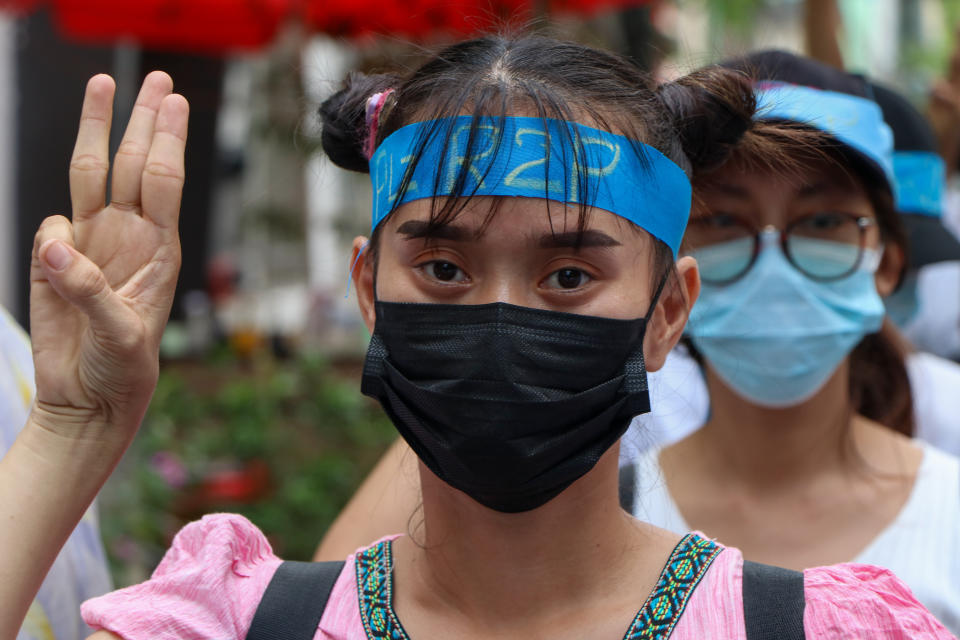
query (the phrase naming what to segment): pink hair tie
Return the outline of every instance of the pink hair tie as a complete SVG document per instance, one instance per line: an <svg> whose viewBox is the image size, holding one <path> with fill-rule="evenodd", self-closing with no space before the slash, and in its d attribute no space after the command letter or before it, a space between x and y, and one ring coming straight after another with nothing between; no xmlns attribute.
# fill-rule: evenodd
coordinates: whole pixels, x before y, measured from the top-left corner
<svg viewBox="0 0 960 640"><path fill-rule="evenodd" d="M386 100L395 90L391 88L374 94L369 97L366 104L365 119L366 130L368 134L364 151L366 157L369 161L375 150L376 139L380 115Z"/></svg>

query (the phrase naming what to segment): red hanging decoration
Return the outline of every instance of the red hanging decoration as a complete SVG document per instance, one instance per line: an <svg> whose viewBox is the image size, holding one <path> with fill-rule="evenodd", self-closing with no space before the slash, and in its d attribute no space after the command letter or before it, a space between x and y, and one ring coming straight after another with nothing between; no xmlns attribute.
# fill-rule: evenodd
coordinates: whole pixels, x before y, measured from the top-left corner
<svg viewBox="0 0 960 640"><path fill-rule="evenodd" d="M54 20L67 38L89 43L110 44L126 40L150 48L215 54L260 48L272 42L285 19L301 19L310 30L337 36L356 37L386 35L403 39L422 40L441 35L461 37L510 25L523 24L540 13L588 16L601 11L648 4L653 0L401 0L168 0L0 0L0 10L22 15L46 4L52 4Z"/></svg>
<svg viewBox="0 0 960 640"><path fill-rule="evenodd" d="M110 43L127 39L147 48L181 50L205 53L216 53L262 47L273 40L282 22L292 11L291 0L53 0L55 20L64 35L71 39L96 43Z"/></svg>
<svg viewBox="0 0 960 640"><path fill-rule="evenodd" d="M379 0L306 0L305 19L309 29L338 36L360 36L370 34L381 34L405 38L420 39L441 33L463 36L513 24L523 24L545 9L551 14L591 15L601 11L647 4L652 0L548 0L545 6L537 6L533 0L406 0L402 2Z"/></svg>
<svg viewBox="0 0 960 640"><path fill-rule="evenodd" d="M33 11L46 2L46 0L0 0L0 12L16 15L21 15Z"/></svg>

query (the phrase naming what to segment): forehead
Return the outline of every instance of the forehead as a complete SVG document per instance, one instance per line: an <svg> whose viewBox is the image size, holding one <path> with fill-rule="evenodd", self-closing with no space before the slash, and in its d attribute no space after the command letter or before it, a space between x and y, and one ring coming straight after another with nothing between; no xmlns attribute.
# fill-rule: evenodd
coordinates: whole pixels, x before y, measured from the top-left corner
<svg viewBox="0 0 960 640"><path fill-rule="evenodd" d="M823 196L866 197L866 188L855 172L830 157L799 162L793 170L779 170L767 167L732 164L724 167L714 173L698 187L699 200L725 196L748 199L775 197L779 199Z"/></svg>

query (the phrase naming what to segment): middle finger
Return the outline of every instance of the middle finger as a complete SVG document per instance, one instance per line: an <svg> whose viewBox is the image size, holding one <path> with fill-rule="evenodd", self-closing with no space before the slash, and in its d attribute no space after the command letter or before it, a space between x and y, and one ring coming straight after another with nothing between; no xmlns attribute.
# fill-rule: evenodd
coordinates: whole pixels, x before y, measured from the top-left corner
<svg viewBox="0 0 960 640"><path fill-rule="evenodd" d="M133 108L130 119L116 154L113 167L111 195L111 206L135 209L140 207L141 176L153 136L158 110L163 98L171 93L173 85L171 78L165 72L155 71L146 76Z"/></svg>

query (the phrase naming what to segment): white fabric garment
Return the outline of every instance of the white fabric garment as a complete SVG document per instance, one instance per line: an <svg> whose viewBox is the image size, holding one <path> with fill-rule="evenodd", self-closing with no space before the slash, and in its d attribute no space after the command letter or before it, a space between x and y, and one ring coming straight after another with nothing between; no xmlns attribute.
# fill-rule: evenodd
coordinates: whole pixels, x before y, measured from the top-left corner
<svg viewBox="0 0 960 640"><path fill-rule="evenodd" d="M904 333L919 349L948 358L960 360L960 261L929 264L919 270L917 296L919 305L916 315L904 329ZM960 240L960 178L954 177L946 191L943 225Z"/></svg>
<svg viewBox="0 0 960 640"><path fill-rule="evenodd" d="M960 459L922 443L924 455L913 490L906 503L894 521L851 561L889 568L910 587L916 597L954 634L960 634ZM636 517L657 526L678 533L684 533L691 530L671 497L658 462L659 448L646 450L637 460L636 491L633 511ZM719 540L734 545L736 541Z"/></svg>
<svg viewBox="0 0 960 640"><path fill-rule="evenodd" d="M960 364L928 353L916 353L909 356L906 363L913 398L915 418L918 438L933 445L943 451L960 456Z"/></svg>
<svg viewBox="0 0 960 640"><path fill-rule="evenodd" d="M112 586L100 537L95 505L91 506L72 534L51 568L27 614L16 640L81 640L93 632L80 618L80 606L83 601L110 591ZM8 450L26 421L34 391L34 372L29 339L4 309L0 308L0 457Z"/></svg>
<svg viewBox="0 0 960 640"><path fill-rule="evenodd" d="M902 330L907 338L920 349L948 358L960 359L960 262L941 262L922 267L918 273L917 292L918 306L916 314Z"/></svg>
<svg viewBox="0 0 960 640"><path fill-rule="evenodd" d="M955 173L950 183L946 192L945 205L942 219L944 226L960 240L960 183Z"/></svg>
<svg viewBox="0 0 960 640"><path fill-rule="evenodd" d="M698 365L682 344L671 351L662 369L648 374L648 385L650 392L651 412L635 417L621 441L620 465L628 464L649 447L666 446L681 440L702 426L707 420L709 408L709 399L705 381Z"/></svg>

